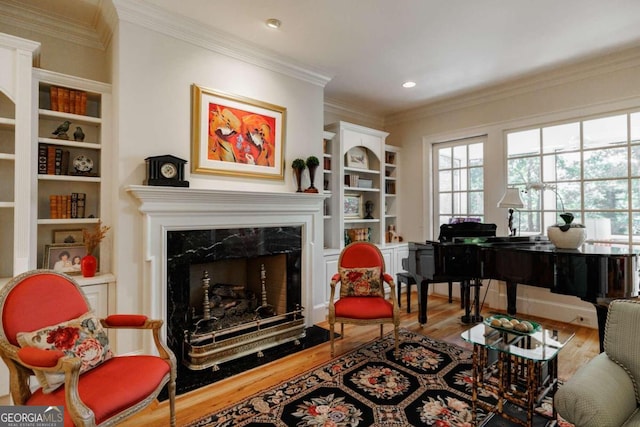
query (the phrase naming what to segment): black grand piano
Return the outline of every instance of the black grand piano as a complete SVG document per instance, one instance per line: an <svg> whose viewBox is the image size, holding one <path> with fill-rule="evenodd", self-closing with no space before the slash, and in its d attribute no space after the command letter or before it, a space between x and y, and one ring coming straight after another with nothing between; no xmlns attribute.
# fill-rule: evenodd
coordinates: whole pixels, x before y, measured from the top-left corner
<svg viewBox="0 0 640 427"><path fill-rule="evenodd" d="M466 320L481 321L478 304L479 287L482 279L494 279L507 282L507 314L516 315L517 284L523 284L547 288L556 293L576 296L594 305L597 315L601 346L608 304L613 299L638 297L639 291L640 273L638 269L639 254L622 247L592 245L588 244L577 250L558 249L543 236L519 237L495 237L494 224L463 223L444 225L438 242L409 243L409 257L403 261L403 266L418 284L419 324L427 324L428 283L460 282L467 317L470 311L472 301L463 295L475 285L475 314Z"/></svg>

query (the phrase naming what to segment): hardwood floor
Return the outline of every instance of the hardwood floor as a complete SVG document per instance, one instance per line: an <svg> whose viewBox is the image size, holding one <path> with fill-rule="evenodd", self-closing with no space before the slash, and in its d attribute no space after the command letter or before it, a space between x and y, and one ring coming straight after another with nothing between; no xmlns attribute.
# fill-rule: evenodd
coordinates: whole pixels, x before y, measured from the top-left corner
<svg viewBox="0 0 640 427"><path fill-rule="evenodd" d="M224 408L249 396L322 364L330 360L330 344L327 342L271 363L177 397L177 425L182 426L194 421L207 414ZM450 304L445 298L429 296L428 323L421 328L417 321L417 294L412 295L412 313L407 314L405 304L401 309L402 315L401 327L437 339L468 348L471 346L460 338L460 333L470 327L461 323L460 317L463 313L458 300ZM559 377L566 380L581 366L599 353L598 332L594 329L528 316L548 327L559 328L574 328L577 334L559 354ZM379 337L379 327L345 325L345 339L336 340L336 356L345 353ZM121 425L135 427L142 425L149 427L165 427L168 422L168 402L162 402L133 417ZM485 309L481 315L488 316L495 312ZM390 332L391 328L385 325L385 333ZM326 322L318 325L328 329Z"/></svg>

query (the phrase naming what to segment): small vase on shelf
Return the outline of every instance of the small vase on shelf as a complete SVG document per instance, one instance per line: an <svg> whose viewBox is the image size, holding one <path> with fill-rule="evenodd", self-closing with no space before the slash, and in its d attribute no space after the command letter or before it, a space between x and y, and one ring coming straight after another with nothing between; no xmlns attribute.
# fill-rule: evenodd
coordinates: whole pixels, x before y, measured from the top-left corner
<svg viewBox="0 0 640 427"><path fill-rule="evenodd" d="M306 166L305 162L303 159L297 158L292 163L292 169L294 170L295 178L296 178L297 190L296 192L303 192L303 191L301 187L302 173Z"/></svg>
<svg viewBox="0 0 640 427"><path fill-rule="evenodd" d="M98 247L100 243L104 238L111 227L102 225L101 219L97 221L93 230L83 229L83 237L85 246L87 250L87 254L81 260L81 272L84 277L94 277L96 273L98 265L98 260L93 254Z"/></svg>
<svg viewBox="0 0 640 427"><path fill-rule="evenodd" d="M317 157L313 156L309 156L306 161L306 165L309 171L310 183L310 187L305 190L306 193L318 193L318 189L314 185L315 173L319 165L319 161Z"/></svg>
<svg viewBox="0 0 640 427"><path fill-rule="evenodd" d="M81 263L81 270L83 277L94 277L97 270L97 261L96 257L90 254L87 254L82 258Z"/></svg>

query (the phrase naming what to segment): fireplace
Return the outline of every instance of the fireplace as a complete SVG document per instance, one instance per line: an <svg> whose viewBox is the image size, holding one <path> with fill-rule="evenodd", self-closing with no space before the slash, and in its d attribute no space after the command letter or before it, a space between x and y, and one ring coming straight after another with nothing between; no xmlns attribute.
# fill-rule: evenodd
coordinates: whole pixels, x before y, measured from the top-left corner
<svg viewBox="0 0 640 427"><path fill-rule="evenodd" d="M191 370L215 368L221 363L252 353L260 355L262 350L291 341L296 341L305 336L305 326L301 296L302 227L298 226L191 230L167 231L167 342L182 363Z"/></svg>
<svg viewBox="0 0 640 427"><path fill-rule="evenodd" d="M303 329L326 319L328 285L324 283L322 194L269 193L144 186L135 185L125 188L137 201L142 220L142 268L143 294L141 311L151 317L164 320L163 337L179 358L186 351L198 352L181 345L195 337L195 350L200 343L209 344L223 340L221 332L209 337L199 336L205 329L199 329L190 322L202 320L205 315L202 297L203 279L209 280L209 299L213 295L212 288L217 285L230 285L229 289L216 288L217 293L254 294L257 306L263 305L261 282L261 270L264 263L267 286L266 303L275 307L276 314L294 322L296 329L273 340L297 339ZM254 253L242 252L248 249L225 249L234 256L223 256L215 249L204 250L208 244L200 242L194 250L173 243L190 234L194 235L205 232L195 239L206 239L217 248L222 247L219 241L250 240L260 234L267 234L266 244L260 246L249 243ZM269 292L273 278L286 276L286 297L270 297ZM223 360L228 356L221 352L211 357L199 358L193 368L215 367L216 360ZM283 235L295 234L297 241L296 245L278 239ZM230 270L244 270L246 277L232 280ZM144 342L144 351L153 351L152 340ZM272 322L259 317L259 328L264 329L266 324ZM215 331L217 327L207 320L207 333ZM231 304L250 305L247 301L226 301ZM232 267L221 267L220 261L228 262ZM212 305L209 317L220 307ZM289 292L290 284L295 284L297 290ZM172 275L174 267L182 273Z"/></svg>

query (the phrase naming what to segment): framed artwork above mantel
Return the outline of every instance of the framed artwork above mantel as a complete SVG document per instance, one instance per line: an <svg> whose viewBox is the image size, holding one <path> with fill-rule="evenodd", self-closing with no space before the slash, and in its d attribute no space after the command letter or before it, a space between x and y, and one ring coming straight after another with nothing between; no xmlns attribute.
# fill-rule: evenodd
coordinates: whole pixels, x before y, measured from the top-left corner
<svg viewBox="0 0 640 427"><path fill-rule="evenodd" d="M215 174L280 180L284 180L284 152L286 121L286 108L265 102L209 89L193 84L192 89L192 159L191 163L192 173Z"/></svg>

